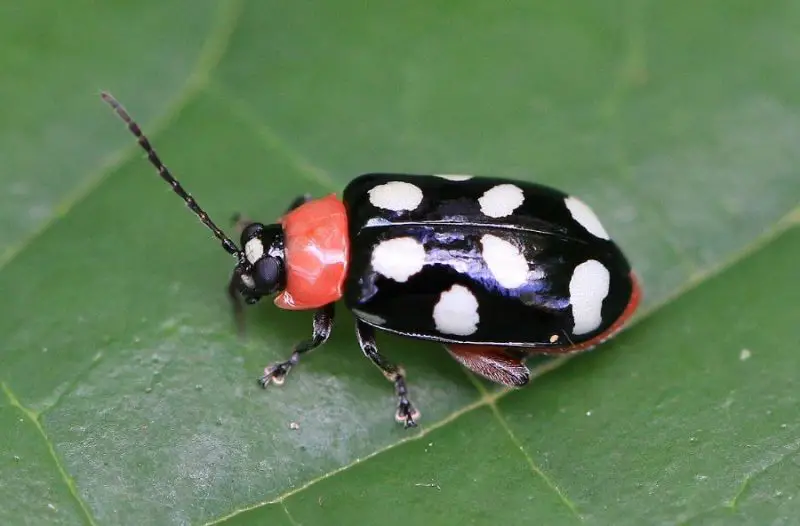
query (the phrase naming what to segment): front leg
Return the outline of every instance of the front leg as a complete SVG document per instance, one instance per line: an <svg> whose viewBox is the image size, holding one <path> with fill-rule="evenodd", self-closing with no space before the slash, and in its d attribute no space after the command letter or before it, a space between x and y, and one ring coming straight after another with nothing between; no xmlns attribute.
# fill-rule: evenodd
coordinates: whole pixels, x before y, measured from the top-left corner
<svg viewBox="0 0 800 526"><path fill-rule="evenodd" d="M312 200L311 194L304 194L297 197L292 201L287 209L287 213L292 211L304 204Z"/></svg>
<svg viewBox="0 0 800 526"><path fill-rule="evenodd" d="M231 303L233 313L238 332L241 337L244 334L245 326L243 303L239 290L241 281L241 270L237 267L232 274L228 284L227 291L228 296Z"/></svg>
<svg viewBox="0 0 800 526"><path fill-rule="evenodd" d="M260 385L265 388L271 383L278 385L283 384L286 376L293 366L297 364L302 354L311 351L325 343L328 339L332 331L335 313L335 303L330 303L316 310L313 320L313 331L312 338L302 341L296 345L293 352L288 360L274 364L265 368L264 375L258 379Z"/></svg>
<svg viewBox="0 0 800 526"><path fill-rule="evenodd" d="M380 354L376 346L374 328L367 324L357 319L356 324L356 331L357 339L362 351L382 372L386 378L394 384L398 403L395 419L407 428L417 426L416 420L421 416L408 399L408 391L405 380L405 374L402 368L395 365Z"/></svg>
<svg viewBox="0 0 800 526"><path fill-rule="evenodd" d="M243 232L246 227L255 222L251 219L237 212L233 214L231 220L234 225L235 230L240 234ZM292 200L286 210L286 213L290 212L313 199L310 194L304 194L299 196L298 196Z"/></svg>

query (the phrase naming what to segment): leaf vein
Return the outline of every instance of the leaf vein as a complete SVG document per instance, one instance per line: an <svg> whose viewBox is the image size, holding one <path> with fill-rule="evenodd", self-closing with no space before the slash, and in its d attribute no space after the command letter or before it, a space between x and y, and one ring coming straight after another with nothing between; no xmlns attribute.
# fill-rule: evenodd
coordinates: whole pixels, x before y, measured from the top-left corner
<svg viewBox="0 0 800 526"><path fill-rule="evenodd" d="M555 492L559 499L579 521L583 523L583 518L575 505L558 486L533 460L511 429L496 405L496 401L514 390L512 389L503 389L492 394L488 392L483 384L472 374L462 369L482 394L482 399L487 400L491 410L500 425L506 432L515 448L519 450L534 475L539 477L549 489ZM531 372L531 380L551 370L560 366L561 362L557 360L550 360Z"/></svg>
<svg viewBox="0 0 800 526"><path fill-rule="evenodd" d="M234 511L224 516L204 524L204 526L211 526L220 524L229 519L242 513L250 511L269 505L278 504L318 483L360 464L370 459L404 444L422 439L432 432L450 423L463 415L480 408L490 405L495 397L488 395L451 413L437 422L423 428L418 433L400 439L351 462L317 477L296 488L294 488L275 498L257 503Z"/></svg>
<svg viewBox="0 0 800 526"><path fill-rule="evenodd" d="M580 522L584 520L577 507L557 484L538 466L511 429L494 402L489 405L495 417L506 432L514 446L518 449L525 459L532 472L542 480L549 488L555 492L561 501Z"/></svg>
<svg viewBox="0 0 800 526"><path fill-rule="evenodd" d="M60 405L63 400L76 389L77 385L91 373L102 360L104 356L102 352L98 352L92 360L90 364L77 374L74 377L54 400L38 411L38 415L40 418Z"/></svg>
<svg viewBox="0 0 800 526"><path fill-rule="evenodd" d="M92 526L96 526L97 524L88 506L80 496L76 485L74 481L69 475L57 454L53 445L41 424L39 414L23 405L4 381L0 385L10 405L19 410L34 426L42 438L55 465L63 481L66 485L70 493L81 509L88 524Z"/></svg>
<svg viewBox="0 0 800 526"><path fill-rule="evenodd" d="M730 511L731 515L739 513L739 501L746 492L752 483L759 477L764 475L772 468L780 465L797 452L800 448L800 439L784 446L785 452L759 468L746 474L737 488L732 498L727 501L702 510L690 516L683 518L676 526L687 526L708 516L720 510L725 510Z"/></svg>
<svg viewBox="0 0 800 526"><path fill-rule="evenodd" d="M294 519L288 509L284 501L280 501L280 505L287 517L290 523L294 526L300 526Z"/></svg>

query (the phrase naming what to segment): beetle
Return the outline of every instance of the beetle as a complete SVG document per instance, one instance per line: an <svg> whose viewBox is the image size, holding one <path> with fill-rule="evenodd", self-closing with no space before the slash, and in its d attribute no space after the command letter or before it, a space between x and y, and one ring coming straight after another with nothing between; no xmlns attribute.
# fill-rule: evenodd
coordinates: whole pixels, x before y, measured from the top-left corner
<svg viewBox="0 0 800 526"><path fill-rule="evenodd" d="M242 322L242 301L250 305L269 295L280 309L314 310L312 337L297 344L287 360L266 367L258 382L264 387L282 383L301 356L325 344L332 332L336 302L342 300L354 315L356 338L362 351L394 385L397 401L396 420L406 427L416 427L419 413L408 397L405 371L378 352L375 330L442 343L453 358L478 375L505 386L522 387L531 379L524 359L535 354L556 355L588 350L616 334L636 311L641 295L641 287L627 260L590 207L576 197L542 185L499 178L452 175L364 174L349 182L340 199L333 194L316 200L306 195L295 199L276 225L238 219L241 249L216 225L164 165L136 123L112 95L103 92L102 97L123 120L160 174L236 261L227 289L237 321Z"/></svg>

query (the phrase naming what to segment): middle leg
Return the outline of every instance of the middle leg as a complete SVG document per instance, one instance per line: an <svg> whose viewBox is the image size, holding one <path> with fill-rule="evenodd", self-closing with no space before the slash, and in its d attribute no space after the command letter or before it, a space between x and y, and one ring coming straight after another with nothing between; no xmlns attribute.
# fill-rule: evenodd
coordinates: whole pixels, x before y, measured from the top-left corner
<svg viewBox="0 0 800 526"><path fill-rule="evenodd" d="M420 417L420 413L408 399L408 391L405 379L405 373L402 368L394 364L381 355L377 349L373 327L357 319L356 324L356 333L358 342L362 351L382 372L386 378L394 384L398 403L395 419L407 428L417 426L416 420Z"/></svg>

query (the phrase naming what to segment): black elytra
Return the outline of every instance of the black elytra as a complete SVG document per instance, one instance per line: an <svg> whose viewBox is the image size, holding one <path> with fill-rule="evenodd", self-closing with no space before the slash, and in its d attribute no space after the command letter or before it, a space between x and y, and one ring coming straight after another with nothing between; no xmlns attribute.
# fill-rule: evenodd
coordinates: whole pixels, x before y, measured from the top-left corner
<svg viewBox="0 0 800 526"><path fill-rule="evenodd" d="M469 369L493 381L517 388L530 380L524 359L532 354L563 354L589 349L613 336L635 312L642 292L626 258L585 203L558 190L533 183L490 177L369 173L356 178L344 189L341 202L300 196L291 203L281 223L269 225L239 220L241 249L217 227L165 167L138 126L111 94L102 95L129 127L157 170L237 261L227 288L238 324L242 328L242 297L249 305L276 293L286 306L291 290L301 290L293 281L308 271L341 275L336 294L320 291L321 300L303 307L315 309L312 338L299 342L287 360L268 367L259 381L261 385L280 384L302 355L325 344L334 325L335 301L341 298L356 318L356 337L362 351L394 385L397 407L395 418L407 427L416 426L419 413L409 399L404 370L380 354L375 339L376 329L418 339L441 342L455 359ZM316 245L339 234L345 238L337 257L320 258L319 267L298 266L297 250L308 249L304 256L320 251ZM309 231L324 232L297 249L296 224L285 219L295 213L320 226L309 225ZM338 205L342 214L323 216ZM337 221L344 222L343 233L336 230Z"/></svg>
<svg viewBox="0 0 800 526"><path fill-rule="evenodd" d="M540 352L570 345L579 346L602 334L624 314L636 290L629 263L615 243L591 233L575 219L565 204L568 194L541 185L498 178L476 177L454 181L438 176L420 176L401 174L368 174L352 181L344 191L343 200L347 209L353 250L345 290L345 304L365 321L383 330L446 343L463 343L510 347L536 348ZM575 321L571 305L570 286L576 267L589 260L596 261L608 271L609 285L601 305L600 322L592 330L578 334L573 331ZM467 336L438 331L432 311L444 292L455 286L464 286L477 301L478 320L474 331ZM383 275L376 268L376 246L402 238L410 238L422 245L425 256L424 267L402 282ZM370 198L371 189L396 182L410 184L421 190L422 201L412 210L393 211L375 206ZM482 197L498 187L495 206L502 206L505 200L521 197L521 203L506 215L492 217L485 214L480 203L484 198L487 210L498 215L506 210L490 210L492 195ZM513 263L527 264L527 274L509 287L503 281L516 279ZM501 251L497 256L507 268L495 271L489 263L493 247ZM522 256L513 260L515 250Z"/></svg>

